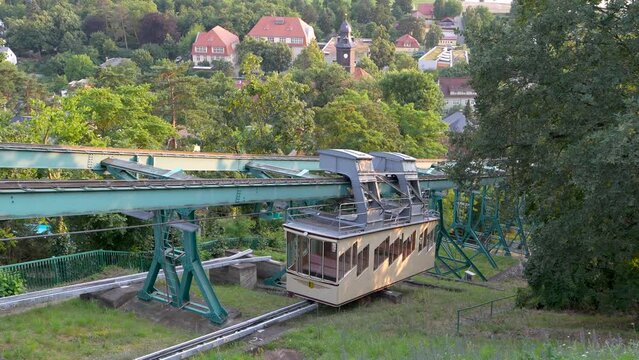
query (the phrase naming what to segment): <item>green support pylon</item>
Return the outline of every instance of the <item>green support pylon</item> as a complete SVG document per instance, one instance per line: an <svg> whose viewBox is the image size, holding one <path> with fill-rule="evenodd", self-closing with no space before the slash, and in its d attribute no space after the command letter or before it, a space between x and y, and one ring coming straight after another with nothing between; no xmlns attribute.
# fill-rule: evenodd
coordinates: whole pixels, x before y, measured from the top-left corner
<svg viewBox="0 0 639 360"><path fill-rule="evenodd" d="M492 187L493 193L490 197L488 186L484 186L482 190L481 205L477 223L475 227L477 233L480 234L480 238L487 246L488 251L497 253L502 250L505 256L512 256L501 224L500 217L500 208L501 190L496 186Z"/></svg>
<svg viewBox="0 0 639 360"><path fill-rule="evenodd" d="M458 278L463 279L461 272L471 269L483 280L487 280L481 271L477 267L469 256L467 256L459 242L451 237L447 228L444 223L443 212L443 207L442 198L436 199L439 213L439 220L436 240L435 259L435 272L440 275L452 274ZM440 269L441 266L445 269Z"/></svg>
<svg viewBox="0 0 639 360"><path fill-rule="evenodd" d="M521 197L515 202L514 209L514 218L515 228L516 232L514 237L510 241L508 245L511 249L515 247L523 252L524 256L529 257L529 250L527 245L528 235L525 230L525 226L523 216L523 208L525 205L525 200ZM514 226L508 226L511 228Z"/></svg>
<svg viewBox="0 0 639 360"><path fill-rule="evenodd" d="M475 254L470 256L471 259L480 255L484 256L493 268L497 268L497 265L490 253L473 228L473 209L475 201L475 192L470 192L468 196L468 204L465 206L466 218L462 220L461 211L461 193L459 189L456 189L453 210L453 222L450 227L448 233L450 238L452 234L454 240L462 247L475 250Z"/></svg>
<svg viewBox="0 0 639 360"><path fill-rule="evenodd" d="M172 210L154 210L154 241L155 245L153 261L143 287L138 293L139 298L146 301L155 300L168 304L174 307L191 311L204 316L214 323L221 324L226 321L228 314L219 301L200 261L196 240L195 210L191 209L181 209L176 211ZM180 226L176 226L182 233L182 240L183 250L178 249L171 240L169 226L176 212L182 221ZM206 305L191 302L190 295L191 283L195 279L205 301ZM166 285L166 292L162 292L154 286L160 269L164 270ZM176 268L179 263L183 266L183 274L180 280Z"/></svg>

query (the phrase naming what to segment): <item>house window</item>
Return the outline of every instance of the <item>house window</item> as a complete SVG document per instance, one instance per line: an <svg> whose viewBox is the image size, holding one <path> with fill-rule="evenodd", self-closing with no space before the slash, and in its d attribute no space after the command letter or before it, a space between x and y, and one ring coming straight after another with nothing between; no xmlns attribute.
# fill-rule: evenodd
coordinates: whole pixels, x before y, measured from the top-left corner
<svg viewBox="0 0 639 360"><path fill-rule="evenodd" d="M222 47L214 47L213 49L213 53L222 54L224 53L224 48Z"/></svg>
<svg viewBox="0 0 639 360"><path fill-rule="evenodd" d="M291 42L294 44L301 44L303 43L303 39L298 37L295 37L291 39Z"/></svg>
<svg viewBox="0 0 639 360"><path fill-rule="evenodd" d="M270 42L275 42L275 38L273 37L269 37L266 39Z"/></svg>
<svg viewBox="0 0 639 360"><path fill-rule="evenodd" d="M206 53L207 51L207 47L205 46L196 46L195 48L195 52L200 53Z"/></svg>
<svg viewBox="0 0 639 360"><path fill-rule="evenodd" d="M285 42L288 44L291 43L291 38L287 38L289 37L285 38Z"/></svg>
<svg viewBox="0 0 639 360"><path fill-rule="evenodd" d="M369 262L369 245L367 245L362 251L358 253L357 258L357 274L358 276L362 273L368 268Z"/></svg>

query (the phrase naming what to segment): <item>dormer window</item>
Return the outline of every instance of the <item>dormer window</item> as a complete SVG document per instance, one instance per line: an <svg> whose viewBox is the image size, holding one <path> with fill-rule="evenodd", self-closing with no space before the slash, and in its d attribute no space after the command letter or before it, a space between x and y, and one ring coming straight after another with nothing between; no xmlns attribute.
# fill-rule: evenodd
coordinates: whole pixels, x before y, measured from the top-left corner
<svg viewBox="0 0 639 360"><path fill-rule="evenodd" d="M285 23L284 19L280 18L277 19L273 22L277 25L283 25Z"/></svg>
<svg viewBox="0 0 639 360"><path fill-rule="evenodd" d="M207 47L205 46L196 46L195 48L195 52L198 53L206 53L207 51Z"/></svg>

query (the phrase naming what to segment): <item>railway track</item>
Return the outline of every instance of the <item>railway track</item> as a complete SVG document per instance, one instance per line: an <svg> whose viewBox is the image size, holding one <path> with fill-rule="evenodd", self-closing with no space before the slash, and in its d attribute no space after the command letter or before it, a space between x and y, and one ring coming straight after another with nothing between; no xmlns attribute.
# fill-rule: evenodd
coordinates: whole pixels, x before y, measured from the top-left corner
<svg viewBox="0 0 639 360"><path fill-rule="evenodd" d="M299 316L317 309L318 304L311 301L302 301L259 316L248 320L199 337L137 358L136 360L147 360L164 359L162 360L184 359L233 341L242 338L267 327Z"/></svg>

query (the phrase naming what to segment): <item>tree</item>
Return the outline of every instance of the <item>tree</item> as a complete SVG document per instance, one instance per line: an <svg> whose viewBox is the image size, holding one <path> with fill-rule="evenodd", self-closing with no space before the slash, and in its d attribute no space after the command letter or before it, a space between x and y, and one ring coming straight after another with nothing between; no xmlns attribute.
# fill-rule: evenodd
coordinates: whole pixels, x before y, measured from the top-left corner
<svg viewBox="0 0 639 360"><path fill-rule="evenodd" d="M393 61L395 53L395 46L389 39L389 35L383 27L379 26L376 30L373 39L372 44L370 48L370 57L373 61L379 68L383 68L390 65Z"/></svg>
<svg viewBox="0 0 639 360"><path fill-rule="evenodd" d="M237 48L239 58L241 63L248 53L254 54L263 59L261 65L264 72L282 72L288 69L290 65L292 56L290 48L285 43L272 43L250 38L246 38Z"/></svg>
<svg viewBox="0 0 639 360"><path fill-rule="evenodd" d="M451 67L442 69L438 71L440 77L467 77L471 76L470 69L468 63L463 62L457 63Z"/></svg>
<svg viewBox="0 0 639 360"><path fill-rule="evenodd" d="M157 97L150 92L148 85L125 85L115 89L103 88L91 88L79 90L72 96L64 100L66 104L75 106L74 115L80 116L83 120L102 140L106 141L108 146L158 149L163 147L167 139L174 135L174 129L162 119L151 114Z"/></svg>
<svg viewBox="0 0 639 360"><path fill-rule="evenodd" d="M431 110L427 111L416 110L412 104L402 105L395 103L391 107L392 114L398 120L400 132L402 136L402 152L418 158L431 158L444 156L446 152L446 148L443 144L445 133L448 127L441 119L439 112Z"/></svg>
<svg viewBox="0 0 639 360"><path fill-rule="evenodd" d="M477 129L468 132L459 144L465 150L455 154L457 180L470 186L477 180L467 175L464 168L480 168L489 158L508 174L505 181L513 196L525 195L525 214L529 223L535 225L529 239L531 254L524 271L532 296L527 300L538 307L569 308L595 310L636 309L639 301L639 244L636 240L639 221L639 213L636 209L636 185L639 180L637 161L639 114L637 88L639 84L639 46L635 38L637 3L611 0L603 9L598 3L573 0L558 0L551 3L525 2L516 7L512 19L496 19L490 27L480 30L474 41L473 56L481 62L471 62L472 85L477 94L476 105Z"/></svg>
<svg viewBox="0 0 639 360"><path fill-rule="evenodd" d="M293 67L303 70L316 67L323 67L326 63L324 56L316 41L314 39L307 47L302 50L293 63Z"/></svg>
<svg viewBox="0 0 639 360"><path fill-rule="evenodd" d="M71 55L66 61L64 68L64 72L66 76L69 80L78 80L94 76L97 69L95 65L92 60L88 56L84 54L79 55Z"/></svg>
<svg viewBox="0 0 639 360"><path fill-rule="evenodd" d="M411 70L391 71L384 74L380 81L380 86L382 90L385 101L389 103L395 101L402 105L413 104L416 110L440 112L443 104L443 96L437 84L431 74L421 72L412 68Z"/></svg>
<svg viewBox="0 0 639 360"><path fill-rule="evenodd" d="M7 25L8 29L6 34L8 43L15 52L19 55L26 54L29 50L39 54L52 51L56 46L56 41L55 34L53 30L54 26L54 22L50 15L44 12L39 12L34 14L28 19L24 18L20 19L7 19Z"/></svg>
<svg viewBox="0 0 639 360"><path fill-rule="evenodd" d="M117 44L103 32L98 31L91 34L89 41L90 45L94 47L99 53L101 58L104 59L115 56L118 50Z"/></svg>
<svg viewBox="0 0 639 360"><path fill-rule="evenodd" d="M205 28L201 24L195 23L190 28L188 32L179 40L178 45L178 52L181 56L186 57L190 57L192 46L199 32L205 32Z"/></svg>
<svg viewBox="0 0 639 360"><path fill-rule="evenodd" d="M97 84L101 87L117 88L126 85L136 85L141 74L140 68L136 64L136 63L128 59L124 59L120 64L112 66L99 67L96 77L97 79Z"/></svg>
<svg viewBox="0 0 639 360"><path fill-rule="evenodd" d="M365 152L378 151L399 151L401 147L401 136L397 121L391 114L389 106L383 102L372 101L366 93L359 93L352 90L346 90L346 92L321 108L316 108L315 121L317 128L317 145L318 149L335 148L344 148L357 150Z"/></svg>
<svg viewBox="0 0 639 360"><path fill-rule="evenodd" d="M358 0L352 2L351 12L350 13L354 20L361 24L367 24L372 22L374 18L374 11L375 5L372 0Z"/></svg>
<svg viewBox="0 0 639 360"><path fill-rule="evenodd" d="M460 0L446 0L444 10L444 16L447 17L455 17L459 16L462 12L463 8L463 6Z"/></svg>
<svg viewBox="0 0 639 360"><path fill-rule="evenodd" d="M433 14L436 19L441 19L445 17L445 8L446 0L435 0L433 4Z"/></svg>
<svg viewBox="0 0 639 360"><path fill-rule="evenodd" d="M379 69L376 64L372 61L370 57L363 57L358 61L357 66L361 68L373 76L377 76L379 73Z"/></svg>
<svg viewBox="0 0 639 360"><path fill-rule="evenodd" d="M463 14L464 24L464 29L463 33L466 41L471 47L474 44L476 35L482 32L485 28L490 26L495 19L494 15L484 6L480 6L476 7L468 7Z"/></svg>
<svg viewBox="0 0 639 360"><path fill-rule="evenodd" d="M393 65L395 70L406 70L410 69L417 70L418 66L417 61L410 54L404 53L397 53L395 57Z"/></svg>
<svg viewBox="0 0 639 360"><path fill-rule="evenodd" d="M432 25L431 25L430 29L425 38L424 43L426 49L430 49L438 45L439 41L443 38L443 33L442 29L438 25L434 24Z"/></svg>
<svg viewBox="0 0 639 360"><path fill-rule="evenodd" d="M400 19L397 25L397 33L402 35L405 34L410 34L422 44L426 35L425 24L425 20L422 18L418 18L411 16L407 16Z"/></svg>
<svg viewBox="0 0 639 360"><path fill-rule="evenodd" d="M393 2L392 11L393 15L397 18L401 18L405 15L410 15L413 10L413 0L396 0Z"/></svg>
<svg viewBox="0 0 639 360"><path fill-rule="evenodd" d="M143 16L139 23L138 34L139 40L141 44L151 43L160 44L166 40L167 36L171 36L175 41L178 37L176 20L172 17L157 12L155 13L148 13Z"/></svg>
<svg viewBox="0 0 639 360"><path fill-rule="evenodd" d="M376 24L383 27L387 30L390 29L395 20L391 12L390 0L377 0L376 5L374 10L373 19Z"/></svg>
<svg viewBox="0 0 639 360"><path fill-rule="evenodd" d="M162 59L153 68L153 87L158 95L158 103L155 108L155 112L170 123L173 129L177 129L178 124L184 124L190 110L194 108L198 98L197 88L196 85L201 79L187 75L189 66L188 63L176 64L170 60ZM177 138L170 139L170 147L177 148Z"/></svg>
<svg viewBox="0 0 639 360"><path fill-rule="evenodd" d="M293 72L293 79L297 82L308 86L309 90L300 97L311 106L319 107L323 106L335 98L343 93L345 89L345 85L350 77L348 73L344 71L340 64L326 64L324 63L320 66L312 67L305 69L295 69Z"/></svg>
<svg viewBox="0 0 639 360"><path fill-rule="evenodd" d="M154 62L153 57L149 51L145 49L137 49L132 52L131 56L131 60L137 64L144 72L150 69Z"/></svg>
<svg viewBox="0 0 639 360"><path fill-rule="evenodd" d="M313 148L314 131L313 126L313 111L307 108L305 102L300 98L309 88L292 80L291 74L279 74L275 73L267 76L262 82L257 75L247 74L247 84L231 98L227 110L229 115L227 124L232 130L230 138L227 142L228 150L241 153L245 152L256 153L288 153L294 150L298 151L307 151Z"/></svg>

